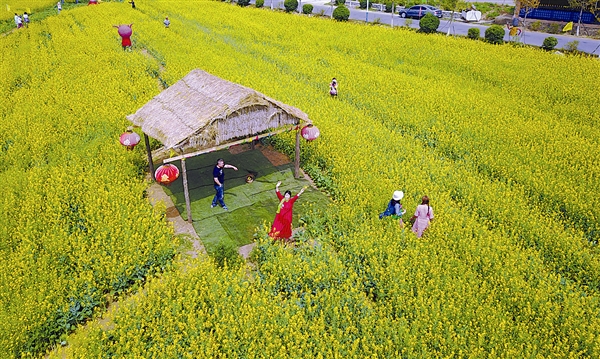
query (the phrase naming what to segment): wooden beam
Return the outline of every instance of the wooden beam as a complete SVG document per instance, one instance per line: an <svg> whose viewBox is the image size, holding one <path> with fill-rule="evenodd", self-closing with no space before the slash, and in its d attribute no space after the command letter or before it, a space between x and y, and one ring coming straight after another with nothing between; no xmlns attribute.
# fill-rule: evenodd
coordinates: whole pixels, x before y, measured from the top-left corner
<svg viewBox="0 0 600 359"><path fill-rule="evenodd" d="M149 165L149 170L153 181L156 181L155 176L155 172L153 162L151 148L150 150L149 138L146 133L144 133L144 137L147 153Z"/></svg>
<svg viewBox="0 0 600 359"><path fill-rule="evenodd" d="M295 154L294 165L294 174L295 178L299 178L299 174L300 154L300 129L297 129L296 132Z"/></svg>
<svg viewBox="0 0 600 359"><path fill-rule="evenodd" d="M181 161L183 180L184 194L186 204L187 218L188 223L192 224L191 204L190 202L188 186L187 174L186 167L185 158L182 158Z"/></svg>
<svg viewBox="0 0 600 359"><path fill-rule="evenodd" d="M216 146L206 149L182 155L177 156L163 160L163 163L168 163L187 158L195 157L195 156L223 149L239 144L248 143L254 139L258 139L270 136L289 131L293 130L300 125L290 125L291 128L285 128L275 131L251 137L225 144Z"/></svg>

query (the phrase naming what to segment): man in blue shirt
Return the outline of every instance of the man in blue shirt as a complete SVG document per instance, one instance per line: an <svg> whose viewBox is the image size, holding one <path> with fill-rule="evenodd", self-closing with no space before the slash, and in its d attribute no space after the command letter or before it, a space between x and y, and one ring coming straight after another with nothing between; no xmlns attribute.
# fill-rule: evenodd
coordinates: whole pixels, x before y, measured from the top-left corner
<svg viewBox="0 0 600 359"><path fill-rule="evenodd" d="M212 203L211 208L214 208L217 204L217 200L224 210L228 210L228 208L225 204L223 199L224 195L224 174L223 169L228 168L234 169L235 171L239 170L234 165L224 164L224 160L220 158L217 161L217 163L213 170L213 174L214 186L216 193L213 199Z"/></svg>

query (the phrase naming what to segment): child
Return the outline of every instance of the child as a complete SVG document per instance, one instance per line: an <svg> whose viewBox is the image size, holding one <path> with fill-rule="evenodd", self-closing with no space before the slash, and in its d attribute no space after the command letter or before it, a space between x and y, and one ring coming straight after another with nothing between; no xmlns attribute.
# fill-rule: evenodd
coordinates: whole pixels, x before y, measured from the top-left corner
<svg viewBox="0 0 600 359"><path fill-rule="evenodd" d="M24 12L23 16L22 16L25 27L28 27L29 22L30 22L28 13L26 12Z"/></svg>
<svg viewBox="0 0 600 359"><path fill-rule="evenodd" d="M430 221L434 219L433 210L429 205L429 200L428 196L423 196L421 204L417 206L415 213L410 220L414 220L414 223L412 227L412 231L417 234L417 237L420 238L425 230L429 227Z"/></svg>
<svg viewBox="0 0 600 359"><path fill-rule="evenodd" d="M15 12L14 20L17 28L21 28L23 26L22 24L22 20L20 16L16 13Z"/></svg>
<svg viewBox="0 0 600 359"><path fill-rule="evenodd" d="M402 215L406 212L402 207L400 201L404 195L402 191L395 191L385 211L379 215L379 220L387 216L391 216L395 219L398 219L400 228L404 228L404 224L402 219Z"/></svg>
<svg viewBox="0 0 600 359"><path fill-rule="evenodd" d="M333 97L337 97L338 92L337 87L337 82L336 78L333 78L331 83L330 84L330 95Z"/></svg>

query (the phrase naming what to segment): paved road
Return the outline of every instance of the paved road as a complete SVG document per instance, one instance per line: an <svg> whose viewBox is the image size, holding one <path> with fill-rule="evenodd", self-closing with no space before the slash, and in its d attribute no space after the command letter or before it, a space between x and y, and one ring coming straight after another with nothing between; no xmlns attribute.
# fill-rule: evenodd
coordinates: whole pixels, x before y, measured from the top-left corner
<svg viewBox="0 0 600 359"><path fill-rule="evenodd" d="M578 50L593 54L600 55L600 40L588 38L526 31L521 38L521 42L530 45L541 46L545 38L549 36L554 36L558 41L557 50L566 47L567 43L574 41L579 41ZM457 35L466 36L469 29L473 27L479 28L481 37L484 36L487 26L455 21L451 26L448 19L442 19L438 28L438 32L448 33ZM370 10L367 16L367 11L353 8L350 8L350 19L355 20L359 20L372 22L376 19L385 24L391 25L392 21L392 14ZM327 0L300 0L302 5L309 3L313 5L313 13L320 13L322 10L326 16L330 16L334 7L325 4ZM283 8L283 0L269 0L265 0L265 7L271 7L271 1L274 8ZM405 26L405 20L400 18L397 14L393 16L393 26ZM419 21L413 18L410 28L419 28ZM515 2L511 0L495 0L497 2L502 3L506 1L507 4ZM508 31L505 26L505 40L509 40ZM299 9L302 9L300 4Z"/></svg>

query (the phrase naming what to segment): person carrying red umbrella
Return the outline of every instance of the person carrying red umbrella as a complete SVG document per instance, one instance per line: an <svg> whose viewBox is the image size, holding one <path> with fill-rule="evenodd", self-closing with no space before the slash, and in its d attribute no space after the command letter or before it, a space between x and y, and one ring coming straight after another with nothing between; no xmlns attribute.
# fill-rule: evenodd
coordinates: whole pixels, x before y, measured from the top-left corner
<svg viewBox="0 0 600 359"><path fill-rule="evenodd" d="M121 36L122 40L122 44L123 50L126 50L126 48L130 48L132 45L130 37L131 37L132 33L132 28L133 22L132 24L124 25L114 25L112 26L118 29L119 36Z"/></svg>
<svg viewBox="0 0 600 359"><path fill-rule="evenodd" d="M274 239L282 239L288 242L292 235L293 206L295 202L304 191L305 191L306 187L302 188L295 196L291 197L291 191L286 191L282 196L279 190L279 186L282 184L280 180L276 185L276 193L279 200L279 203L274 221L271 229L269 233L269 236Z"/></svg>

